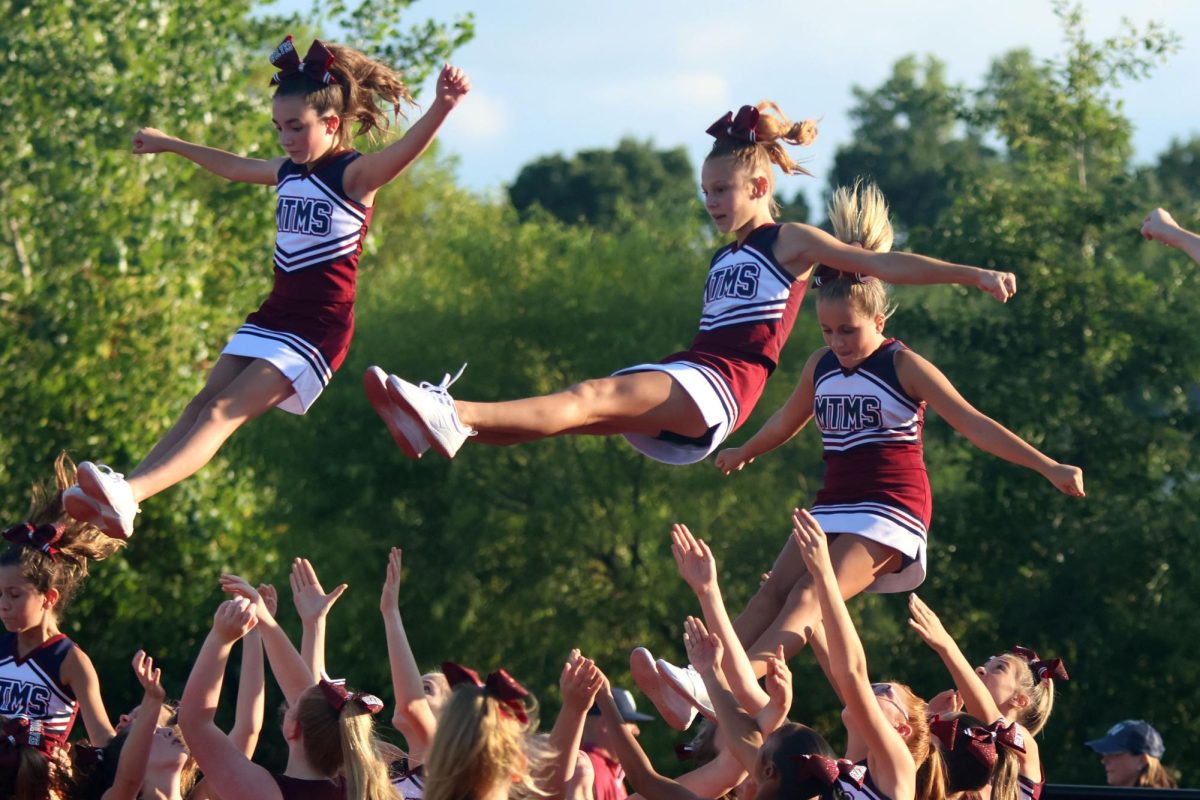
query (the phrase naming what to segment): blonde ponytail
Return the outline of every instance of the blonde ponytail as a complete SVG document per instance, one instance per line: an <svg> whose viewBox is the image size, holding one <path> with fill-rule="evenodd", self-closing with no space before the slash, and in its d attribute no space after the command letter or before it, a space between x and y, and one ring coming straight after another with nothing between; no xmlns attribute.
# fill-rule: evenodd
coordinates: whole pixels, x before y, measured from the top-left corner
<svg viewBox="0 0 1200 800"><path fill-rule="evenodd" d="M379 756L379 746L373 732L372 715L357 702L347 702L340 712L332 706L318 685L306 690L297 703L297 718L302 734L305 757L314 768L330 778L342 773L346 781L346 797L358 800L395 800L395 794L389 780L387 766Z"/></svg>

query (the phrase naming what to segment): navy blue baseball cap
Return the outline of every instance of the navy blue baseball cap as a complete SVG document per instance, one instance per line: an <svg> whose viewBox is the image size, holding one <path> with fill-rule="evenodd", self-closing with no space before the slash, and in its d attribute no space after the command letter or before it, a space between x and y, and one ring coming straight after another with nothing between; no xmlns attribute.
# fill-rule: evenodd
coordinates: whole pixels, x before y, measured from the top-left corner
<svg viewBox="0 0 1200 800"><path fill-rule="evenodd" d="M1144 754L1161 759L1165 752L1165 747L1162 737L1154 727L1142 720L1125 720L1110 728L1104 737L1096 740L1087 741L1086 745L1101 755L1121 753Z"/></svg>

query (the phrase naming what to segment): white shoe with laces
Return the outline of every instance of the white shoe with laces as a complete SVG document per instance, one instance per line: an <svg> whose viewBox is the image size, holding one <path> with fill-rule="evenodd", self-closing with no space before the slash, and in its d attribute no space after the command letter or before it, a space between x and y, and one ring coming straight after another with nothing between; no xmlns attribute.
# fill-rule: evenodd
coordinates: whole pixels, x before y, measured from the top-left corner
<svg viewBox="0 0 1200 800"><path fill-rule="evenodd" d="M448 458L453 458L467 438L477 434L461 422L448 388L460 377L465 368L465 363L453 377L447 373L439 384L423 382L416 386L393 375L389 376L386 383L389 397L401 410L419 424L422 433L436 451Z"/></svg>
<svg viewBox="0 0 1200 800"><path fill-rule="evenodd" d="M409 458L418 459L429 449L430 443L422 431L422 426L399 407L390 397L387 390L387 374L380 367L372 365L365 371L363 379L365 392L371 405L384 422L400 450Z"/></svg>
<svg viewBox="0 0 1200 800"><path fill-rule="evenodd" d="M657 659L656 668L666 685L672 689L677 695L685 700L703 716L712 721L716 722L716 716L702 678L696 670L690 665L684 668L677 667L662 659Z"/></svg>
<svg viewBox="0 0 1200 800"><path fill-rule="evenodd" d="M657 669L655 661L649 650L643 647L638 647L631 652L630 661L631 674L636 684L644 695L650 700L668 725L677 730L686 730L693 722L697 714L696 709L687 701L669 689Z"/></svg>
<svg viewBox="0 0 1200 800"><path fill-rule="evenodd" d="M78 493L64 493L64 506L71 516L91 523L108 536L124 540L132 536L134 516L140 511L131 488L123 475L106 466L84 461L77 468ZM76 516L75 511L79 511L81 516Z"/></svg>

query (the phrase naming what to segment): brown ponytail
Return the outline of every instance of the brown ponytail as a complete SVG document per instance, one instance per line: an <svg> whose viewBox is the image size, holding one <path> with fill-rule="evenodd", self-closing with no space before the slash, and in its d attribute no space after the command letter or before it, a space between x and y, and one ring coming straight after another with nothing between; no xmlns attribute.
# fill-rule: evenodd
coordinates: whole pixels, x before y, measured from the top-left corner
<svg viewBox="0 0 1200 800"><path fill-rule="evenodd" d="M126 542L106 536L92 525L74 520L65 514L62 502L62 491L75 483L75 465L63 452L55 460L55 481L31 488L31 504L25 521L34 526L57 525L61 527L61 536L52 546L58 551L52 554L36 546L19 542L10 542L0 556L0 566L19 566L22 577L43 595L53 588L60 595L54 607L55 616L59 619L88 576L88 560L103 560L124 546Z"/></svg>
<svg viewBox="0 0 1200 800"><path fill-rule="evenodd" d="M280 80L275 96L303 96L306 103L320 116L335 114L341 119L336 145L340 150L349 148L353 138L365 134L373 142L391 127L388 114L379 101L390 107L397 118L405 117L401 104L413 106L415 102L398 72L352 48L334 44L326 44L336 59L329 71L338 81L327 85L300 72L294 73ZM350 133L351 123L358 123L357 131Z"/></svg>

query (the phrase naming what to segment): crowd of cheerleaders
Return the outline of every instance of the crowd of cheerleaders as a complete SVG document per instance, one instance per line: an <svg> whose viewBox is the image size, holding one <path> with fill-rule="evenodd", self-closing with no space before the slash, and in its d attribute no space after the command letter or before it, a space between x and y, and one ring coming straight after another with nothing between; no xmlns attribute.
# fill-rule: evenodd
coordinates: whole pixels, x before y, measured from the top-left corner
<svg viewBox="0 0 1200 800"><path fill-rule="evenodd" d="M715 229L734 240L716 252L709 267L699 330L688 350L543 396L498 403L456 402L447 391L453 379L415 385L374 366L364 376L367 397L403 453L415 459L431 447L451 458L466 440L506 446L558 435L624 435L641 453L668 464L706 460L749 417L778 361L810 282L817 290L816 315L827 345L808 357L794 394L749 441L716 454L715 465L728 475L789 440L814 418L823 438L827 474L810 510L795 510L792 535L746 610L731 622L721 600L710 550L680 525L671 534L679 570L698 595L704 620L688 618L685 640L691 664L681 669L638 648L630 659L634 678L671 724L685 728L695 707L717 724L709 761L676 782L658 774L622 726L613 723L609 746L646 798L718 797L733 791L784 797L942 798L989 787L993 798L1036 797L1044 780L1036 740L1066 669L1022 648L1001 654L974 671L929 609L912 597L912 625L945 661L958 690L928 705L901 683L873 683L843 600L863 592L911 592L925 579L931 497L920 444L925 407L931 407L980 448L1039 473L1068 496L1083 496L1082 470L1048 457L970 405L936 367L883 332L891 311L886 283L970 285L1006 302L1017 290L1014 275L893 251L886 201L873 184L838 189L829 207L835 235L801 223L775 223L773 164L788 174L808 174L783 148L814 141L813 122L791 123L774 103L765 102L728 113L707 129L715 142L701 169L705 207ZM618 721L612 693L596 664L574 653L562 672L563 710L547 738L534 737L525 691L501 670L482 682L472 671L447 665L440 676L419 676L397 610L400 554L393 552L382 599L397 703L393 721L408 742L405 754L375 739L370 717L382 704L323 676L323 619L340 589L325 595L306 561L295 563L291 589L307 633L299 654L275 622L274 590L227 575L221 582L233 597L219 607L177 712L165 703L158 671L143 652L132 663L146 700L112 727L89 659L57 626L92 561L126 545L140 502L197 472L242 424L272 408L304 414L342 363L352 337L357 265L377 192L417 158L470 88L460 68L443 68L430 109L391 145L365 155L351 148L352 134L383 130L410 96L397 72L350 49L315 41L301 61L290 36L274 52L272 116L284 157L249 159L143 128L133 136L134 154L174 152L229 180L274 185L278 196L273 290L225 347L205 386L128 478L100 464L58 460L55 485L36 490L28 519L8 528L0 568L0 712L7 717L0 741L3 798L211 794L223 798L415 796L440 799L587 796L586 762L575 760L586 711L596 701L603 721ZM791 683L785 662L809 645L846 708L849 749L840 761L812 728L788 721ZM271 775L250 761L261 726L263 651L289 703L282 725L290 757L283 775ZM225 663L236 640L244 639L237 720L227 734L214 725ZM1199 240L1159 208L1144 220L1142 234L1200 257ZM78 712L94 747L66 744Z"/></svg>

